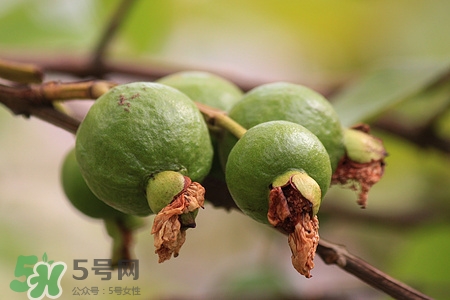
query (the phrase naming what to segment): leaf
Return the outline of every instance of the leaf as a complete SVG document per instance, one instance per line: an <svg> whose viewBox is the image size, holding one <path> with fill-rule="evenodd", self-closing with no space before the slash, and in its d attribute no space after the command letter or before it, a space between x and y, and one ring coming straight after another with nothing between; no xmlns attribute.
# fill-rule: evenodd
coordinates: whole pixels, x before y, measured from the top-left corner
<svg viewBox="0 0 450 300"><path fill-rule="evenodd" d="M48 258L46 253L45 251L42 257L42 261L44 262L47 262Z"/></svg>
<svg viewBox="0 0 450 300"><path fill-rule="evenodd" d="M366 75L357 82L330 99L344 126L350 126L359 122L366 122L383 112L425 89L445 75L450 71L450 58L442 59L420 61L403 61L388 65L381 66Z"/></svg>
<svg viewBox="0 0 450 300"><path fill-rule="evenodd" d="M408 98L392 110L387 113L388 117L404 124L413 124L414 128L423 127L434 120L447 110L450 104L450 80L427 88Z"/></svg>
<svg viewBox="0 0 450 300"><path fill-rule="evenodd" d="M50 265L55 261L53 260L49 261L48 262L49 266Z"/></svg>

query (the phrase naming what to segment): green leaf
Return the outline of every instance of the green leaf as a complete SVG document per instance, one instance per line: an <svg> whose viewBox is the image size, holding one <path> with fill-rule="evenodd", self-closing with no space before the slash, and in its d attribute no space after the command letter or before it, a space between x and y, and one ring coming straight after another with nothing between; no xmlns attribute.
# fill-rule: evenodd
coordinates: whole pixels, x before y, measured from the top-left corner
<svg viewBox="0 0 450 300"><path fill-rule="evenodd" d="M426 126L429 123L433 121L444 112L446 111L450 104L450 81L444 81L439 84L433 85L408 98L388 113L389 117L405 124L412 124L414 128Z"/></svg>
<svg viewBox="0 0 450 300"><path fill-rule="evenodd" d="M45 262L47 262L48 258L46 252L45 252L42 257L42 261Z"/></svg>
<svg viewBox="0 0 450 300"><path fill-rule="evenodd" d="M421 61L400 61L394 64L384 65L375 69L337 95L330 99L339 115L344 126L350 126L359 122L366 122L383 112L425 89L445 75L450 71L450 58Z"/></svg>

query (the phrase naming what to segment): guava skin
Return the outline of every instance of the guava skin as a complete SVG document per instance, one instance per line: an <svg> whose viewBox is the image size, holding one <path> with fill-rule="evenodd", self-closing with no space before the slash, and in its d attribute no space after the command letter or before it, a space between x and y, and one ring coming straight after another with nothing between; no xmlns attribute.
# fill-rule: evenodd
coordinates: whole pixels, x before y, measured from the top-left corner
<svg viewBox="0 0 450 300"><path fill-rule="evenodd" d="M243 95L243 92L233 83L219 76L208 72L198 71L183 71L166 76L156 81L158 82L176 88L187 95L194 101L219 109L225 111L229 111L235 103L239 101Z"/></svg>
<svg viewBox="0 0 450 300"><path fill-rule="evenodd" d="M78 129L76 144L76 156L82 174L88 185L96 196L113 207L125 213L144 216L152 213L146 198L146 188L149 178L156 173L169 170L178 172L199 182L210 172L213 150L206 123L193 101L180 91L162 84L146 82L135 82L115 87L95 101Z"/></svg>
<svg viewBox="0 0 450 300"><path fill-rule="evenodd" d="M298 124L286 121L271 121L256 125L248 130L238 141L230 152L226 166L226 179L229 190L236 204L243 212L259 222L268 224L267 216L270 190L273 182L277 177L289 171L296 170L304 172L317 182L320 187L322 200L330 185L331 175L331 167L328 153L318 138L304 127Z"/></svg>
<svg viewBox="0 0 450 300"><path fill-rule="evenodd" d="M61 183L66 196L74 207L85 215L86 215L92 218L103 219L111 219L122 218L126 215L106 204L94 195L87 185L81 174L75 155L75 149L71 149L66 155L63 162L61 170Z"/></svg>
<svg viewBox="0 0 450 300"><path fill-rule="evenodd" d="M226 79L217 75L208 72L200 71L183 71L181 72L174 73L159 79L157 82L176 88L188 96L194 101L227 112L241 99L244 93L238 86ZM225 181L224 176L218 153L217 139L212 131L211 136L214 149L214 156L210 176L220 180Z"/></svg>
<svg viewBox="0 0 450 300"><path fill-rule="evenodd" d="M276 82L262 85L257 87L246 93L242 99L232 107L228 116L247 129L264 122L276 120L283 120L297 123L305 127L318 137L329 153L332 169L335 170L340 159L344 156L345 152L343 141L343 132L341 123L337 114L329 102L320 94L308 88L301 85L285 82ZM237 141L237 138L226 132L220 146L220 158L222 165L226 164L227 157L233 146Z"/></svg>

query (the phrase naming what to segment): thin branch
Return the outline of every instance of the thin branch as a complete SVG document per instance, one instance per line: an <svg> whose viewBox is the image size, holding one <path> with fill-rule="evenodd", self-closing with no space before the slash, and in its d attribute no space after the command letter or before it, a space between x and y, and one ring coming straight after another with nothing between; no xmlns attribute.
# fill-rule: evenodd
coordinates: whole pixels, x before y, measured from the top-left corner
<svg viewBox="0 0 450 300"><path fill-rule="evenodd" d="M66 130L74 134L79 126L79 121L58 110L53 107L53 101L59 100L82 99L96 99L116 84L104 81L84 81L82 82L63 83L55 82L49 82L39 85L31 85L14 87L10 86L0 85L0 102L10 109L15 115L23 115L26 117L34 116Z"/></svg>
<svg viewBox="0 0 450 300"><path fill-rule="evenodd" d="M333 264L338 266L342 269L358 278L373 287L386 293L396 299L410 300L415 299L433 299L378 270L363 260L349 253L345 247L331 243L321 239L317 251L318 254L326 264Z"/></svg>
<svg viewBox="0 0 450 300"><path fill-rule="evenodd" d="M374 129L376 128L397 136L422 148L428 148L426 147L437 149L445 153L450 153L450 140L446 139L440 137L436 134L434 124L421 128L413 128L407 124L398 121L398 120L391 118L381 118L374 123L370 125Z"/></svg>
<svg viewBox="0 0 450 300"><path fill-rule="evenodd" d="M123 23L127 14L131 9L133 5L137 1L133 0L122 0L115 12L111 18L97 45L96 45L92 59L92 65L93 65L100 69L102 68L106 54L107 49L117 32L119 28Z"/></svg>
<svg viewBox="0 0 450 300"><path fill-rule="evenodd" d="M77 120L58 110L51 106L40 106L34 107L29 110L29 114L49 123L59 127L73 134L75 134L81 122Z"/></svg>
<svg viewBox="0 0 450 300"><path fill-rule="evenodd" d="M40 68L33 64L25 64L27 63L8 61L0 58L0 78L20 83L41 83L43 80L43 72Z"/></svg>
<svg viewBox="0 0 450 300"><path fill-rule="evenodd" d="M240 73L227 70L208 68L200 68L197 66L178 64L172 64L150 60L145 63L141 61L137 62L112 59L103 62L101 68L97 68L92 62L91 56L65 56L60 54L51 56L44 55L44 56L31 53L23 54L19 55L7 52L0 52L0 56L16 60L38 65L46 72L58 72L77 76L81 78L90 76L104 77L109 74L116 74L124 76L130 76L136 79L152 81L179 71L196 70L210 72L214 73L235 83L242 91L247 91L262 84L267 83L267 80L261 80L246 76ZM306 84L318 92L327 97L331 95L345 83L347 79L330 84L312 83Z"/></svg>

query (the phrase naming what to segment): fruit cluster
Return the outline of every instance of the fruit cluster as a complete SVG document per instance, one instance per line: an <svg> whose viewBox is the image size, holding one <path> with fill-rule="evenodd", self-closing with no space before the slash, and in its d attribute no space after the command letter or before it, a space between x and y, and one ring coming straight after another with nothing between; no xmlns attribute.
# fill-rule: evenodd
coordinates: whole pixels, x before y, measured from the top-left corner
<svg viewBox="0 0 450 300"><path fill-rule="evenodd" d="M318 93L304 86L283 82L262 85L244 94L237 86L221 77L206 72L181 72L162 78L156 82L137 82L115 86L95 101L78 129L75 146L63 168L63 184L68 197L77 209L89 216L109 220L108 224L129 224L123 220L155 214L152 230L155 248L161 262L177 256L186 238L186 229L195 227L195 218L200 208L204 208L205 190L201 183L208 175L224 181L237 206L247 215L259 222L267 224L287 234L292 254L292 263L297 271L307 277L314 266L313 259L319 241L317 212L330 185L338 183L360 190L359 203L365 208L369 188L380 179L383 173L385 152L381 141L371 136L365 127L343 128L337 115L328 101Z"/></svg>

